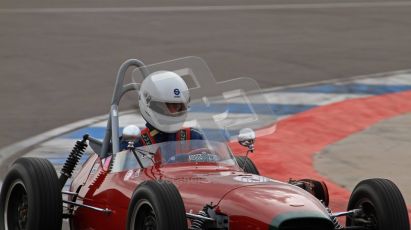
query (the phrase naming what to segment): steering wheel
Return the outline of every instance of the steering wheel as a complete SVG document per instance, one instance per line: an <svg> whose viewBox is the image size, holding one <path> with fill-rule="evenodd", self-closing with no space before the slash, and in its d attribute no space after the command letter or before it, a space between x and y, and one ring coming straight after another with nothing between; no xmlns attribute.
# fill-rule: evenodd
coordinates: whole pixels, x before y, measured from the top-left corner
<svg viewBox="0 0 411 230"><path fill-rule="evenodd" d="M220 158L218 154L215 151L208 148L201 148L190 151L188 154L188 157L190 162L215 162L220 160Z"/></svg>
<svg viewBox="0 0 411 230"><path fill-rule="evenodd" d="M167 163L184 162L214 162L219 160L220 159L218 155L216 152L210 149L206 148L198 148L200 149L195 149L190 151L190 152L182 154L177 154L167 160Z"/></svg>

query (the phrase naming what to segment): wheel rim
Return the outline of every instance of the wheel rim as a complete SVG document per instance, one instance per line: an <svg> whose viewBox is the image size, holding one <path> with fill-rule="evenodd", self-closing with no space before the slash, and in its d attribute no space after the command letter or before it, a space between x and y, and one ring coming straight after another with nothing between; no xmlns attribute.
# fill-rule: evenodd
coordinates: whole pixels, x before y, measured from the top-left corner
<svg viewBox="0 0 411 230"><path fill-rule="evenodd" d="M27 192L23 182L19 180L13 183L7 193L6 198L4 217L5 223L5 229L8 230L10 229L25 230L27 225L28 215L28 201Z"/></svg>
<svg viewBox="0 0 411 230"><path fill-rule="evenodd" d="M351 226L361 226L365 228L365 229L374 230L378 230L378 221L377 216L376 209L373 203L368 199L361 199L356 203L355 207L357 210L357 208L361 210L361 212L356 216L351 219Z"/></svg>
<svg viewBox="0 0 411 230"><path fill-rule="evenodd" d="M140 230L156 230L157 228L157 217L154 210L152 206L147 200L142 200L144 201L139 202L136 208L134 209L132 218L134 219L133 223L131 227L131 229Z"/></svg>

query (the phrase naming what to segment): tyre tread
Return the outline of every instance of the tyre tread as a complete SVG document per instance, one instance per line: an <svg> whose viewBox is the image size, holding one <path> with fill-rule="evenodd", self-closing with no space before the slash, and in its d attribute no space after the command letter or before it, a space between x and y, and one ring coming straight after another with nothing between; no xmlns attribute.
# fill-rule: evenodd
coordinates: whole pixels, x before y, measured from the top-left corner
<svg viewBox="0 0 411 230"><path fill-rule="evenodd" d="M29 230L34 229L39 229L52 230L61 229L62 223L62 208L63 210L61 191L56 172L53 165L46 159L29 157L24 158L20 158L14 162L5 179L1 193L0 202L0 209L3 214L7 190L12 183L17 180L21 180L25 186L27 194L29 197L29 211L32 210L29 219ZM0 229L5 228L2 225Z"/></svg>
<svg viewBox="0 0 411 230"><path fill-rule="evenodd" d="M378 178L374 178L361 181L354 189L351 195L350 200L348 206L348 210L358 207L354 207L356 203L360 198L362 196L366 195L370 196L371 201L375 203L380 208L381 216L381 227L384 229L388 228L394 230L409 230L410 228L407 206L406 205L403 197L398 187L391 181L387 179ZM378 210L375 211L378 213Z"/></svg>
<svg viewBox="0 0 411 230"><path fill-rule="evenodd" d="M185 214L185 209L183 201L181 196L176 186L170 182L165 180L151 180L142 182L136 189L133 194L128 211L127 225L127 229L130 229L130 223L134 220L131 220L134 209L139 199L147 199L152 203L153 207L158 213L161 220L159 220L161 227L157 229L163 230L170 229L177 229L182 230L187 229L187 220ZM152 198L146 197L146 192L153 194ZM154 207L156 203L159 207ZM154 198L155 200L149 200Z"/></svg>

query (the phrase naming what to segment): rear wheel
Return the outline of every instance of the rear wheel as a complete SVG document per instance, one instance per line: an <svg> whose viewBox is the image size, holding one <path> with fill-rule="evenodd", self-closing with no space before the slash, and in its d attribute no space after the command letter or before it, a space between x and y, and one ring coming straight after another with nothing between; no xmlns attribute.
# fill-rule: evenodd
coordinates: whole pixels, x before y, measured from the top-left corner
<svg viewBox="0 0 411 230"><path fill-rule="evenodd" d="M244 172L253 174L260 175L260 174L257 168L251 159L247 157L243 156L235 156L237 162L240 167L240 168L244 169Z"/></svg>
<svg viewBox="0 0 411 230"><path fill-rule="evenodd" d="M303 188L314 195L318 200L322 201L324 205L328 207L329 203L329 194L328 189L325 183L326 182L310 179L301 179L303 180L299 180L308 184L309 188Z"/></svg>
<svg viewBox="0 0 411 230"><path fill-rule="evenodd" d="M159 180L157 181L146 181L138 186L133 195L128 209L127 228L129 230L160 230L175 229L184 230L188 229L185 208L182 198L175 185L168 181Z"/></svg>
<svg viewBox="0 0 411 230"><path fill-rule="evenodd" d="M60 186L56 172L52 164L45 159L33 158L19 158L13 165L9 171L3 183L0 198L0 229L26 230L45 229L61 229L62 223L62 199Z"/></svg>
<svg viewBox="0 0 411 230"><path fill-rule="evenodd" d="M349 201L348 210L357 209L363 210L357 215L353 217L347 217L347 226L360 226L366 229L379 230L384 230L388 229L393 230L409 230L410 227L407 208L405 202L401 193L394 183L386 179L369 179L360 182L354 189Z"/></svg>

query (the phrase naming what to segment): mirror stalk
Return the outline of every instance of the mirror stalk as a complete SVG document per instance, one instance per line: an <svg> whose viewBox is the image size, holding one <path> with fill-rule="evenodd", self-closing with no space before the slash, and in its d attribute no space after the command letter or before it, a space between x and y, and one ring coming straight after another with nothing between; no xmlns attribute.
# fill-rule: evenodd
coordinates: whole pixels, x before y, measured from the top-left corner
<svg viewBox="0 0 411 230"><path fill-rule="evenodd" d="M238 136L238 140L239 144L248 148L247 152L246 153L246 159L247 159L250 152L253 153L255 149L254 146L255 140L256 138L255 133L252 129L248 128L243 128L245 129L241 129ZM244 163L243 170L244 172L245 166L245 165Z"/></svg>
<svg viewBox="0 0 411 230"><path fill-rule="evenodd" d="M246 156L245 156L247 160L249 153L254 153L254 144L252 144L248 146L248 151L247 149ZM244 172L245 169L245 165L247 164L244 164L242 169Z"/></svg>

